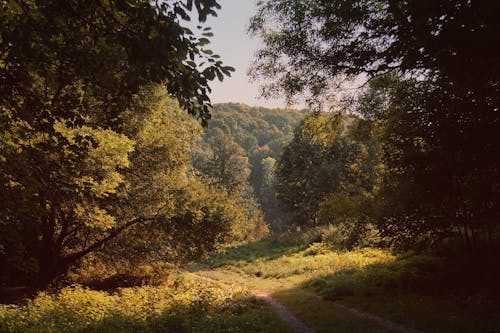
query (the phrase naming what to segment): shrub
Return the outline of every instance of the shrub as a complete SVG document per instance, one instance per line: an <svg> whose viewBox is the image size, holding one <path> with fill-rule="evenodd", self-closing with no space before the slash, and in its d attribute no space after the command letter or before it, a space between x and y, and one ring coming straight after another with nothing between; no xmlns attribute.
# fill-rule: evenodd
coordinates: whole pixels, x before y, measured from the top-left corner
<svg viewBox="0 0 500 333"><path fill-rule="evenodd" d="M286 330L277 321L267 307L244 290L220 285L206 285L179 274L176 279L171 279L170 284L157 287L147 286L120 289L114 293L92 290L76 285L64 288L55 294L41 293L24 305L0 305L0 331L16 333L73 332L177 332L233 332L237 330L245 332L266 332L270 330L281 332Z"/></svg>

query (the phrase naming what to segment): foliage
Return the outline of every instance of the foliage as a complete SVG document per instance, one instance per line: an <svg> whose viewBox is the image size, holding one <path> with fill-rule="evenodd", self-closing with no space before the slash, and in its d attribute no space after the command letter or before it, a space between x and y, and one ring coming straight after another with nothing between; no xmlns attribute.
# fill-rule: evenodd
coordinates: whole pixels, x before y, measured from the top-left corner
<svg viewBox="0 0 500 333"><path fill-rule="evenodd" d="M210 264L214 267L230 270L250 276L255 276L267 279L280 279L297 278L301 281L310 278L338 271L354 269L360 269L374 263L384 263L393 261L395 257L386 250L371 248L359 248L353 251L346 251L330 242L330 236L336 232L335 227L317 227L304 232L299 232L273 236L262 239L256 242L225 249L220 253L210 259Z"/></svg>
<svg viewBox="0 0 500 333"><path fill-rule="evenodd" d="M289 219L289 216L278 207L275 197L273 159L276 160L281 153L283 145L290 140L294 128L305 115L302 111L283 109L269 109L258 107L250 107L243 104L226 103L215 105L212 119L194 153L194 166L204 173L214 178L217 182L227 185L233 191L237 188L245 193L245 197L249 200L254 197L262 209L265 218L272 228Z"/></svg>
<svg viewBox="0 0 500 333"><path fill-rule="evenodd" d="M499 22L492 13L498 11L500 5L494 2L448 1L367 1L363 0L335 1L270 0L260 2L258 14L251 21L250 32L263 36L265 47L257 54L253 75L272 81L267 88L267 94L284 93L290 96L305 92L314 99L338 87L335 82L346 78L353 79L360 75L370 79L383 75L361 89L365 117L380 123L383 134L379 137L384 148L383 161L387 169L378 201L380 205L377 217L385 234L408 246L414 245L416 239L426 238L432 243L440 242L449 237L461 237L464 242L476 248L491 242L498 235L499 150L499 75L494 69L499 60L498 54L491 52L490 45L498 40ZM396 70L400 75L389 74Z"/></svg>
<svg viewBox="0 0 500 333"><path fill-rule="evenodd" d="M371 193L376 185L378 178L377 167L378 163L377 148L371 141L356 135L356 127L365 121L351 116L343 116L336 114L321 113L308 116L297 128L293 139L285 149L277 165L277 195L279 200L289 209L295 213L297 224L318 223L317 216L320 203L334 193L344 194L348 196L359 196ZM323 215L321 222L331 223L330 218Z"/></svg>
<svg viewBox="0 0 500 333"><path fill-rule="evenodd" d="M220 284L208 286L183 275L174 276L169 284L158 287L145 286L138 288L123 288L112 294L88 289L77 286L66 287L56 294L39 293L33 300L29 300L26 305L0 305L0 331L5 332L78 332L88 331L111 332L158 332L233 332L238 329L247 332L267 332L271 329L277 332L287 332L286 328L273 316L268 308L239 287L234 289Z"/></svg>
<svg viewBox="0 0 500 333"><path fill-rule="evenodd" d="M75 116L97 113L102 117L101 122L110 121L127 105L130 98L140 87L153 82L165 84L169 92L177 97L182 107L207 120L210 104L207 94L210 90L208 83L217 76L222 80L225 75L229 75L232 68L223 66L217 55L207 48L209 32L205 30L201 38L196 37L193 32L183 26L182 22L190 20L190 13L193 9L193 1L171 1L153 4L147 1L96 1L88 2L54 0L46 2L30 1L10 1L3 4L0 19L2 23L0 74L5 83L0 94L3 108L14 112L15 116L33 123L36 116L40 122L52 113L74 120ZM215 0L196 0L194 4L201 24L220 7ZM209 65L200 69L194 61L204 59Z"/></svg>
<svg viewBox="0 0 500 333"><path fill-rule="evenodd" d="M489 145L490 153L478 148L483 139L493 142L492 132L478 123L471 127L474 118L472 106L467 112L463 108L465 101L453 102L455 112L449 109L448 98L440 87L433 83L404 80L397 75L391 74L373 80L367 90L360 95L357 110L375 122L380 129L378 139L382 146L382 160L384 164L384 179L381 183L380 191L374 199L375 205L374 215L378 221L382 231L400 245L409 246L415 245L416 240L426 240L427 244L438 243L449 237L460 238L464 242L474 246L491 241L495 234L496 199L498 188L495 177L494 145ZM478 129L489 138L479 136ZM442 113L448 113L444 119ZM459 131L460 137L454 137Z"/></svg>
<svg viewBox="0 0 500 333"><path fill-rule="evenodd" d="M176 98L179 104L204 122L208 119L210 108L208 83L216 77L221 80L233 70L229 67L224 67L218 56L206 48L210 34L206 28L200 38L183 26L192 11L197 12L201 24L220 7L215 0L176 1L153 3L147 1L14 1L2 2L0 18L0 133L0 212L2 255L0 259L5 274L14 280L44 285L79 259L136 225L168 220L173 225L190 222L194 225L223 225L219 211L200 217L204 209L180 212L179 217L172 214L175 205L182 201L182 193L177 197L176 191L186 191L189 187L186 166L190 154L186 151L199 131L174 103L154 100L157 96L146 100L141 90L161 84L165 93ZM206 65L198 66L204 59Z"/></svg>
<svg viewBox="0 0 500 333"><path fill-rule="evenodd" d="M200 126L183 111L158 86L150 86L133 97L133 105L122 113L119 132L97 126L70 126L62 120L54 123L55 137L50 136L51 131L43 132L31 131L23 135L21 130L32 127L15 126L15 120L3 136L13 138L4 145L10 164L25 163L25 170L10 169L5 175L9 177L2 211L3 231L0 242L5 246L5 254L1 259L6 268L6 278L43 285L64 272L82 257L99 250L113 260L121 258L140 258L147 254L169 260L179 261L203 255L231 237L247 220L234 199L221 189L205 183L191 172L190 152L201 132ZM36 150L36 143L42 144L46 138L62 143L56 153L49 155ZM46 181L39 181L38 176L49 177ZM88 146L82 153L82 145ZM146 230L149 237L143 237Z"/></svg>
<svg viewBox="0 0 500 333"><path fill-rule="evenodd" d="M250 166L244 151L234 140L230 135L226 134L220 129L216 129L212 135L208 137L206 141L202 140L199 144L199 148L195 155L194 166L205 174L215 180L217 184L224 186L231 192L244 191L248 185L248 179L250 172Z"/></svg>
<svg viewBox="0 0 500 333"><path fill-rule="evenodd" d="M340 1L268 0L260 2L257 14L252 18L249 31L254 34L260 34L264 40L264 48L257 53L254 74L271 80L270 93L278 89L293 95L307 88L314 96L324 92L330 82L342 75L352 76L360 74L377 75L390 71L396 68L404 72L413 72L464 84L475 94L484 91L490 96L498 87L488 85L499 80L490 69L494 67L496 56L491 54L489 44L497 38L498 22L491 13L498 9L498 3L474 3L464 0L435 3L430 1L354 0Z"/></svg>

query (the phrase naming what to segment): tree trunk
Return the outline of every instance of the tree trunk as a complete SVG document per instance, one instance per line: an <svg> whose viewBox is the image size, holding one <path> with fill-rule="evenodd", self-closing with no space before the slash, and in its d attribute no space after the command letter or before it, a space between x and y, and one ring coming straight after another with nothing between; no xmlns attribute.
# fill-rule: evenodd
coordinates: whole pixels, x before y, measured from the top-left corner
<svg viewBox="0 0 500 333"><path fill-rule="evenodd" d="M53 253L51 256L39 259L38 263L39 267L37 278L34 282L34 287L38 290L43 290L47 288L56 278L64 274L66 274L70 266L70 262L65 262L63 258L60 257L60 255Z"/></svg>

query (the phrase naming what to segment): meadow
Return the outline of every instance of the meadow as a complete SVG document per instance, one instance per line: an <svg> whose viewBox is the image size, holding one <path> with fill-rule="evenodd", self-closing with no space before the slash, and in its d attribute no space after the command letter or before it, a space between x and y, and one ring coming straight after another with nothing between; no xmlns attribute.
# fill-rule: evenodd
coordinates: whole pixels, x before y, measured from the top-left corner
<svg viewBox="0 0 500 333"><path fill-rule="evenodd" d="M235 284L246 284L254 288L269 290L297 316L319 331L346 332L354 331L365 332L377 331L373 326L358 327L362 324L337 305L345 306L380 316L406 326L428 332L497 332L500 325L499 287L497 282L500 278L498 259L492 253L472 254L457 253L447 256L432 252L411 252L399 253L392 250L366 247L349 250L341 249L328 242L328 229L322 228L306 232L270 237L254 243L228 248L207 262L205 266L194 266L193 270L216 279L229 281Z"/></svg>

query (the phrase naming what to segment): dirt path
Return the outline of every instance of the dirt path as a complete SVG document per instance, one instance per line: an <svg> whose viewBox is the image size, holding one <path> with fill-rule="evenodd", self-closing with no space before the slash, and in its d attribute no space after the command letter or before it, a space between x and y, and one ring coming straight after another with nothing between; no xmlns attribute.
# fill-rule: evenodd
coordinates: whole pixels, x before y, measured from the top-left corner
<svg viewBox="0 0 500 333"><path fill-rule="evenodd" d="M316 333L313 329L306 325L296 317L281 303L274 298L267 292L262 290L254 289L247 287L256 297L265 301L274 309L281 319L287 323L296 333ZM370 320L376 323L380 326L386 329L402 333L424 333L423 331L417 330L397 323L372 314L355 309L336 302L333 305L346 311L358 317ZM215 279L206 275L194 274L197 277L210 282L224 282L224 279ZM320 296L314 296L317 298L323 300Z"/></svg>
<svg viewBox="0 0 500 333"><path fill-rule="evenodd" d="M261 299L265 301L273 307L280 318L288 324L295 332L300 333L314 333L315 331L296 318L286 307L275 299L270 296L267 292L259 290L253 290L252 292L256 297Z"/></svg>
<svg viewBox="0 0 500 333"><path fill-rule="evenodd" d="M315 333L314 330L307 326L292 314L285 306L269 295L269 293L265 291L256 289L252 290L251 288L246 287L254 296L268 303L276 312L281 319L285 322L297 333ZM206 276L197 274L190 273L197 277L209 282L221 282L221 280Z"/></svg>

